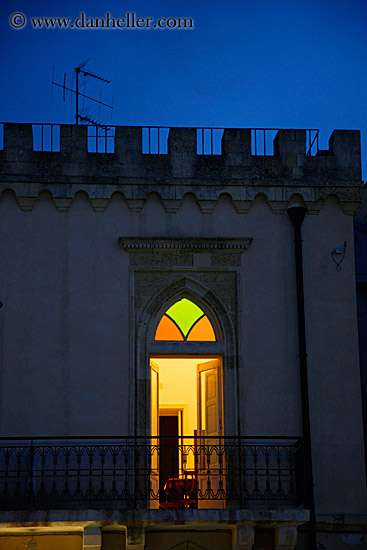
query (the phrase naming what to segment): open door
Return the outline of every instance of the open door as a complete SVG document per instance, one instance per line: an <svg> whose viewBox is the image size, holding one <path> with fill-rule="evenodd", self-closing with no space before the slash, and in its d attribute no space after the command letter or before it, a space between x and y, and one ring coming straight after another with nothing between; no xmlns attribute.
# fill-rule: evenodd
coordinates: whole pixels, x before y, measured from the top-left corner
<svg viewBox="0 0 367 550"><path fill-rule="evenodd" d="M212 508L224 508L225 503L224 498L224 460L222 444L218 436L222 436L223 432L222 403L222 386L221 363L220 359L217 359L197 365L198 417L198 433L203 437L198 443L202 445L200 455L198 479L201 496L199 507Z"/></svg>
<svg viewBox="0 0 367 550"><path fill-rule="evenodd" d="M159 367L151 359L150 363L151 383L151 465L150 463L151 470L150 481L151 487L150 508L159 508L159 463L158 459L159 431Z"/></svg>
<svg viewBox="0 0 367 550"><path fill-rule="evenodd" d="M199 435L205 435L209 438L222 435L222 415L221 366L219 358L214 360L197 365L198 389L198 421Z"/></svg>

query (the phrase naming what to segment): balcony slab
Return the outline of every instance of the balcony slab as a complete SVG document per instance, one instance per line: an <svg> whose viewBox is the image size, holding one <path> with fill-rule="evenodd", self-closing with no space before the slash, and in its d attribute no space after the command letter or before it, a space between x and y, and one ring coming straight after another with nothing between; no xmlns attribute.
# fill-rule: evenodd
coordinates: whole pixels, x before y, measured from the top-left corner
<svg viewBox="0 0 367 550"><path fill-rule="evenodd" d="M0 532L9 529L29 527L41 528L86 526L91 522L97 523L102 527L117 524L127 526L138 523L149 529L160 528L164 525L207 527L211 524L236 524L241 521L255 525L262 524L272 527L285 522L290 526L297 526L309 521L309 510L296 508L274 508L268 509L262 508L260 509L201 509L180 509L158 510L148 509L126 510L97 509L59 510L0 511Z"/></svg>

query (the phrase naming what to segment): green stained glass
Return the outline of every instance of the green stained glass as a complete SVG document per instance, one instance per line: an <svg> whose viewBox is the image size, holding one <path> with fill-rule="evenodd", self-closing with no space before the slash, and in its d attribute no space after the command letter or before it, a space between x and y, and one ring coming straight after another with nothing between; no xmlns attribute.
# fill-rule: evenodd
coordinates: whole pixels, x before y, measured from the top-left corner
<svg viewBox="0 0 367 550"><path fill-rule="evenodd" d="M175 321L175 322L180 328L185 337L186 337L189 331L192 326L204 313L196 304L185 298L183 298L170 307L166 312L169 317Z"/></svg>

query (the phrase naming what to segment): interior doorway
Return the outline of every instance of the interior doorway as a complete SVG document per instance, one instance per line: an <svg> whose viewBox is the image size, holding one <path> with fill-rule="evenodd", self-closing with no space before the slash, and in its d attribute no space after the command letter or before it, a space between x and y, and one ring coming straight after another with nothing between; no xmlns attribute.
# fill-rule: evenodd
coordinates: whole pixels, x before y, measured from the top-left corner
<svg viewBox="0 0 367 550"><path fill-rule="evenodd" d="M179 474L179 415L161 413L159 417L160 452L159 463L159 491L160 495L164 495L164 488L169 478L178 478Z"/></svg>
<svg viewBox="0 0 367 550"><path fill-rule="evenodd" d="M200 464L201 458L196 451L201 443L206 442L215 445L218 441L217 437L223 435L222 374L222 363L220 357L187 357L155 357L151 359L151 420L152 436L158 436L160 449L158 462L155 466L159 473L159 499L161 504L167 499L168 486L178 487L184 483L191 483L191 487L200 486ZM212 460L212 468L217 467L214 454Z"/></svg>

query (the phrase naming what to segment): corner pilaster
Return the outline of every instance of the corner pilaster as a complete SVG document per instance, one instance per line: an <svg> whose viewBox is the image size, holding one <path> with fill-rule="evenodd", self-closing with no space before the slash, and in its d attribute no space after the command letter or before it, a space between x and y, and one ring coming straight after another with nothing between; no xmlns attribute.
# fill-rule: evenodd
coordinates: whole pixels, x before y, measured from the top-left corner
<svg viewBox="0 0 367 550"><path fill-rule="evenodd" d="M101 528L97 526L90 525L84 528L83 539L83 550L101 550L102 541Z"/></svg>
<svg viewBox="0 0 367 550"><path fill-rule="evenodd" d="M233 550L252 550L254 542L254 527L251 525L237 525L235 529L233 540Z"/></svg>
<svg viewBox="0 0 367 550"><path fill-rule="evenodd" d="M276 529L275 534L275 550L295 550L297 541L297 527L281 527Z"/></svg>
<svg viewBox="0 0 367 550"><path fill-rule="evenodd" d="M126 549L129 550L144 550L145 546L145 531L144 527L138 526L127 526Z"/></svg>

